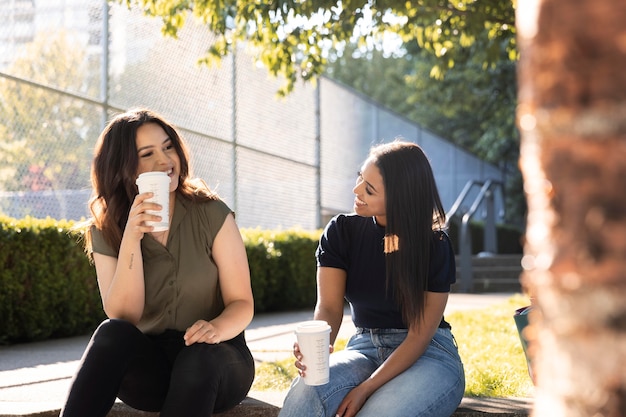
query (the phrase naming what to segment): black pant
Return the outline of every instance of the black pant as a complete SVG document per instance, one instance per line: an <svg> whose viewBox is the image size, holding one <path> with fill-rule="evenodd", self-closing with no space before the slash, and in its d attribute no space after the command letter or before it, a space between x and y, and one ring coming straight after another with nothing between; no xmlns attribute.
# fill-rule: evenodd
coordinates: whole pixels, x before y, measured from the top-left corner
<svg viewBox="0 0 626 417"><path fill-rule="evenodd" d="M105 417L112 407L116 397L133 408L148 411L160 411L160 417L209 417L214 412L221 412L233 407L245 398L254 378L254 361L244 339L243 333L231 340L217 344L196 343L190 346L184 346L183 332L170 330L158 336L145 335L132 324L123 320L105 320L95 331L83 356L79 369L72 382L66 403L61 413L61 417Z"/></svg>

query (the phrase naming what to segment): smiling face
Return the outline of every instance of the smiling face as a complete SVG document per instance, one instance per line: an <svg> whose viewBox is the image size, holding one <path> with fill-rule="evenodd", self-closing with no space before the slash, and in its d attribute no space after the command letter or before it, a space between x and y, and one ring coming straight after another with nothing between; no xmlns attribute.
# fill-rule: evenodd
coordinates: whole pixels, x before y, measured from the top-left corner
<svg viewBox="0 0 626 417"><path fill-rule="evenodd" d="M180 169L180 160L173 143L171 139L160 125L156 123L147 123L142 125L137 129L136 138L136 144L138 159L137 176L145 172L158 171L165 172L170 178L170 192L176 191L179 183Z"/></svg>
<svg viewBox="0 0 626 417"><path fill-rule="evenodd" d="M364 217L376 217L377 224L384 226L386 222L385 190L382 176L379 169L372 159L368 159L363 165L360 172L353 190L355 194L354 205L354 209L357 214Z"/></svg>

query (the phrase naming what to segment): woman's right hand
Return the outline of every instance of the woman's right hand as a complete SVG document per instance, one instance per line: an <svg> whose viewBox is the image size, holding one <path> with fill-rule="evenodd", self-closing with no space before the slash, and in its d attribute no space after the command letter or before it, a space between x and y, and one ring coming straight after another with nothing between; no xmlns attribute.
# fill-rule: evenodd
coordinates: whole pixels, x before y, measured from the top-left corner
<svg viewBox="0 0 626 417"><path fill-rule="evenodd" d="M105 312L108 317L126 320L136 325L141 319L145 304L145 286L142 255L141 250L141 241L145 233L151 232L154 228L145 224L147 220L159 220L160 216L149 214L145 210L157 210L161 207L155 203L144 201L154 196L151 192L136 195L131 206L117 257L94 253L94 260L101 295Z"/></svg>
<svg viewBox="0 0 626 417"><path fill-rule="evenodd" d="M296 358L295 366L298 370L299 375L303 377L305 376L306 366L302 361L303 357L303 356L300 350L298 342L294 342L293 351L293 353ZM333 345L329 345L329 353L333 353L334 349Z"/></svg>
<svg viewBox="0 0 626 417"><path fill-rule="evenodd" d="M149 233L153 230L153 226L148 226L145 221L155 221L157 222L161 220L161 216L147 213L147 210L159 211L162 207L158 203L145 201L155 195L151 192L147 192L136 195L130 209L126 226L123 234L141 241L145 233Z"/></svg>

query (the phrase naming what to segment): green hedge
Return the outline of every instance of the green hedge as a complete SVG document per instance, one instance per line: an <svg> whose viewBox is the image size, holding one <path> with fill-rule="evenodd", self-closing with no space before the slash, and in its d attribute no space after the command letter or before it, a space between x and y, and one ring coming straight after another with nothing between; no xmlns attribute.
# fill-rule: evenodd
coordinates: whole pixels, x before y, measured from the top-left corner
<svg viewBox="0 0 626 417"><path fill-rule="evenodd" d="M78 335L94 329L97 323L104 317L93 268L87 260L79 243L80 236L71 232L72 223L48 219L42 220L27 218L18 220L0 216L0 343L12 343Z"/></svg>
<svg viewBox="0 0 626 417"><path fill-rule="evenodd" d="M93 330L104 317L94 269L83 252L81 235L73 230L74 222L27 218L19 220L0 216L0 344L23 342L84 334ZM269 231L257 229L241 229L249 261L256 313L302 309L313 309L316 297L316 263L314 254L321 231L306 231L295 229L280 231ZM514 229L498 226L499 253L521 253L520 232ZM472 224L473 249L477 254L482 248L481 224ZM450 229L451 238L456 248L456 227Z"/></svg>
<svg viewBox="0 0 626 417"><path fill-rule="evenodd" d="M74 222L27 218L19 220L0 216L0 344L24 342L85 334L93 330L104 318L94 267L89 262L83 251L81 235L73 230ZM255 229L243 229L242 234L249 260L256 312L262 312L313 308L316 296L315 281L315 262L314 253L320 233L300 230L266 231Z"/></svg>
<svg viewBox="0 0 626 417"><path fill-rule="evenodd" d="M257 229L242 229L242 234L246 248L251 274L252 287L255 299L255 312L281 311L308 308L313 309L316 298L316 268L315 251L320 232L303 231L294 229L285 231L264 231Z"/></svg>

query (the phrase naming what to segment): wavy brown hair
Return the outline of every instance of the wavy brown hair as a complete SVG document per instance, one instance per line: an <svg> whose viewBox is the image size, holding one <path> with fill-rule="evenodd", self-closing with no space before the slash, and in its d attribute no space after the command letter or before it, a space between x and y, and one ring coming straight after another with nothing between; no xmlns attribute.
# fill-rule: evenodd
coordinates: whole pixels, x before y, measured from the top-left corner
<svg viewBox="0 0 626 417"><path fill-rule="evenodd" d="M215 200L219 198L202 180L192 179L187 146L175 127L158 114L148 109L133 109L114 117L107 125L98 139L95 148L91 171L91 180L93 191L88 205L93 216L90 222L102 231L105 240L112 248L119 250L124 229L126 225L131 205L138 192L136 181L138 165L138 156L136 144L137 131L142 125L153 123L161 126L168 136L180 160L180 177L176 193L187 200L196 201ZM91 253L91 236L86 232L86 251Z"/></svg>
<svg viewBox="0 0 626 417"><path fill-rule="evenodd" d="M425 154L417 144L397 140L390 143L379 145L371 149L369 157L379 169L385 189L386 211L386 235L397 236L398 246L397 250L386 253L386 277L388 285L393 282L394 297L400 308L406 324L410 324L423 316L425 293L427 289L433 230L442 230L445 226L446 215L440 198L431 166Z"/></svg>

